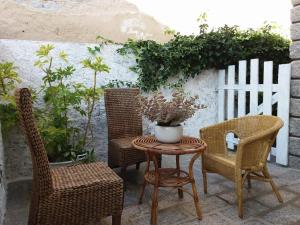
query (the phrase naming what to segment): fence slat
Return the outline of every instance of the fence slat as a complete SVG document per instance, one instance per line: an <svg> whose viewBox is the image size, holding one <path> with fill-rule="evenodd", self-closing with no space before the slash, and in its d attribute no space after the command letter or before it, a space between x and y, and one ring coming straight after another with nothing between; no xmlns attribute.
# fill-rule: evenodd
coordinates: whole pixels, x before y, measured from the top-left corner
<svg viewBox="0 0 300 225"><path fill-rule="evenodd" d="M278 82L280 89L279 87L278 98L278 105L277 116L278 116L284 121L284 125L279 132L277 137L276 156L276 162L283 165L288 165L288 148L289 126L289 116L290 94L290 87L291 69L291 65L289 64L281 64L283 65L279 65Z"/></svg>
<svg viewBox="0 0 300 225"><path fill-rule="evenodd" d="M278 80L278 84L273 84L273 62L264 62L264 75L263 84L259 84L259 59L252 59L250 62L250 84L246 84L247 65L247 61L239 61L239 83L235 85L235 67L231 65L228 68L228 81L225 85L225 77L226 73L225 70L219 70L219 90L218 99L219 107L218 118L221 123L225 118L225 112L227 112L227 119L231 119L237 116L239 117L245 115L245 107L248 102L246 102L246 93L250 91L250 101L249 103L250 111L247 115L256 115L261 114L268 115L272 115L272 105L278 103L277 114L284 122L284 126L279 132L277 137L276 146L272 146L271 154L276 156L276 162L283 165L288 165L288 149L289 127L290 80L291 74L291 65L289 64L279 65ZM233 133L229 133L226 137L227 145L228 149L233 149L237 141L234 137ZM263 102L258 106L258 92L263 92ZM235 91L238 91L238 98L237 113L235 113ZM225 96L226 89L227 91L227 103Z"/></svg>
<svg viewBox="0 0 300 225"><path fill-rule="evenodd" d="M233 119L234 117L234 107L235 109L234 100L234 91L233 87L235 83L235 67L236 66L232 65L228 67L228 86L231 87L227 92L228 93L227 98L228 103L227 104L227 119ZM227 147L230 149L234 149L234 135L233 133L229 133L227 136Z"/></svg>
<svg viewBox="0 0 300 225"><path fill-rule="evenodd" d="M264 79L263 83L264 87L263 92L263 114L266 115L272 115L272 93L273 75L273 62L271 61L267 61L269 62L264 62Z"/></svg>
<svg viewBox="0 0 300 225"><path fill-rule="evenodd" d="M231 87L233 87L228 90L227 100L228 102L227 113L227 119L231 119L234 118L234 91L233 86L235 83L235 66L232 65L228 67L228 86Z"/></svg>
<svg viewBox="0 0 300 225"><path fill-rule="evenodd" d="M225 92L223 88L225 84L225 70L219 70L218 75L218 108L218 122L220 122L224 121L225 117L224 115L225 109L225 107L224 100L225 102L224 93Z"/></svg>
<svg viewBox="0 0 300 225"><path fill-rule="evenodd" d="M238 100L238 117L244 116L246 112L245 113L246 105L246 94L245 90L246 80L246 69L247 71L246 64L247 64L245 60L241 61L239 61L239 83Z"/></svg>
<svg viewBox="0 0 300 225"><path fill-rule="evenodd" d="M250 63L250 86L251 90L250 91L250 113L251 115L255 115L257 114L258 100L258 80L259 64L259 60L257 59L252 59Z"/></svg>

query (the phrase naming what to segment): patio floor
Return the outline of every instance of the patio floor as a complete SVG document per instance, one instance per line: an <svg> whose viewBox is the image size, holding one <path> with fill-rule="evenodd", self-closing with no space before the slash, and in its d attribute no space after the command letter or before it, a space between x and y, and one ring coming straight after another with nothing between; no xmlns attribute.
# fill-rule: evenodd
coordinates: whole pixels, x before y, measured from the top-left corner
<svg viewBox="0 0 300 225"><path fill-rule="evenodd" d="M236 225L269 225L273 224L284 225L300 225L300 170L286 168L269 163L270 172L279 188L285 202L281 205L273 193L269 184L257 181L253 181L252 188L250 191L245 188L244 193L244 219L242 220L238 217L237 212L236 201L233 183L217 175L211 174L208 175L208 194L204 196L202 184L202 176L200 166L200 162L196 162L194 167L198 190L201 201L203 213L203 221L197 221L193 202L190 196L185 194L183 199L178 199L177 190L171 189L160 189L158 219L158 224L177 225L181 224L190 225L202 224L217 225L225 224ZM128 179L127 190L125 193L125 202L122 220L122 225L144 225L149 224L150 218L151 195L152 187L148 186L146 189L144 203L140 205L137 202L143 178L144 164L138 172L133 167L128 169ZM27 224L27 219L30 194L30 181L23 181L8 185L8 196L7 211L5 225L23 225ZM163 157L163 166L169 166L174 167L174 163L173 158L167 157ZM100 225L106 225L111 224L111 218L105 218ZM189 159L183 157L182 162L183 167L186 167Z"/></svg>

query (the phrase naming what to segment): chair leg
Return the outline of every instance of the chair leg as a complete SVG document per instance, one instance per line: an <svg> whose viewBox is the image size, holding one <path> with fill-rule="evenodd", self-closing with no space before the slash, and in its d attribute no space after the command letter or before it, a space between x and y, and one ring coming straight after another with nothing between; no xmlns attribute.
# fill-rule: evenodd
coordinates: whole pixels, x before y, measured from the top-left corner
<svg viewBox="0 0 300 225"><path fill-rule="evenodd" d="M124 166L122 167L121 168L121 177L124 181L125 183L126 179L126 172L127 168L128 167Z"/></svg>
<svg viewBox="0 0 300 225"><path fill-rule="evenodd" d="M136 163L136 170L139 170L140 166L140 163Z"/></svg>
<svg viewBox="0 0 300 225"><path fill-rule="evenodd" d="M251 182L251 178L249 173L247 176L248 187L249 191L252 187Z"/></svg>
<svg viewBox="0 0 300 225"><path fill-rule="evenodd" d="M121 214L117 215L113 215L112 218L112 225L121 225Z"/></svg>
<svg viewBox="0 0 300 225"><path fill-rule="evenodd" d="M124 187L124 191L126 191L127 187L126 182L127 184L127 173L126 172L127 168L128 167L125 166L121 167L121 177L123 180Z"/></svg>
<svg viewBox="0 0 300 225"><path fill-rule="evenodd" d="M269 181L273 191L275 194L277 198L280 203L283 203L283 199L277 187L273 181L268 171L267 167L265 167L263 171L262 170L264 176L268 179L269 179Z"/></svg>
<svg viewBox="0 0 300 225"><path fill-rule="evenodd" d="M202 170L203 179L203 183L204 193L207 194L207 172L204 170Z"/></svg>
<svg viewBox="0 0 300 225"><path fill-rule="evenodd" d="M243 191L242 176L239 174L240 175L236 176L236 190L238 205L238 214L240 218L243 218Z"/></svg>
<svg viewBox="0 0 300 225"><path fill-rule="evenodd" d="M162 164L162 159L161 157L158 161L158 168L161 168Z"/></svg>

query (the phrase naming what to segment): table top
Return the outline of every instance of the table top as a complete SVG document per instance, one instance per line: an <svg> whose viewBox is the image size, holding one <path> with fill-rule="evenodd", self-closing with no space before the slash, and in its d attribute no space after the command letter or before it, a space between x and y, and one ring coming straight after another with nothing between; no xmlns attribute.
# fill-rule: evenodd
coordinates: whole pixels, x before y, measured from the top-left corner
<svg viewBox="0 0 300 225"><path fill-rule="evenodd" d="M206 149L207 146L206 143L198 138L184 136L179 143L170 144L158 142L156 138L153 136L144 136L136 138L132 142L133 146L137 149L145 151L149 151L157 154L176 155L190 154L202 152Z"/></svg>

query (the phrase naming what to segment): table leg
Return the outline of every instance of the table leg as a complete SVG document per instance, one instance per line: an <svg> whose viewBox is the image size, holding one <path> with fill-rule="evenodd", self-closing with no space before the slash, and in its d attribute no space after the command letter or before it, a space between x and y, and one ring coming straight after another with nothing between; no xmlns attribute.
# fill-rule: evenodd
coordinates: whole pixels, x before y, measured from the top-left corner
<svg viewBox="0 0 300 225"><path fill-rule="evenodd" d="M144 194L145 188L147 184L147 182L145 178L144 179L143 184L139 200L139 204L142 204ZM150 158L148 154L149 153L146 153L147 161L146 169L145 170L145 174L149 173L150 163Z"/></svg>
<svg viewBox="0 0 300 225"><path fill-rule="evenodd" d="M157 223L157 216L158 200L159 182L160 177L159 176L159 170L157 158L155 154L151 154L153 162L154 162L155 169L154 172L155 179L154 190L152 197L152 201L151 216L151 225L156 225Z"/></svg>
<svg viewBox="0 0 300 225"><path fill-rule="evenodd" d="M191 180L192 189L193 193L193 197L195 206L198 219L201 220L202 218L202 213L200 205L200 199L199 199L195 183L195 181L193 173L193 167L195 160L202 154L198 153L192 157L192 158L189 164L189 176Z"/></svg>
<svg viewBox="0 0 300 225"><path fill-rule="evenodd" d="M177 177L180 177L180 156L178 155L176 155L176 165L177 173ZM183 198L183 193L182 189L178 189L178 194L179 198Z"/></svg>

